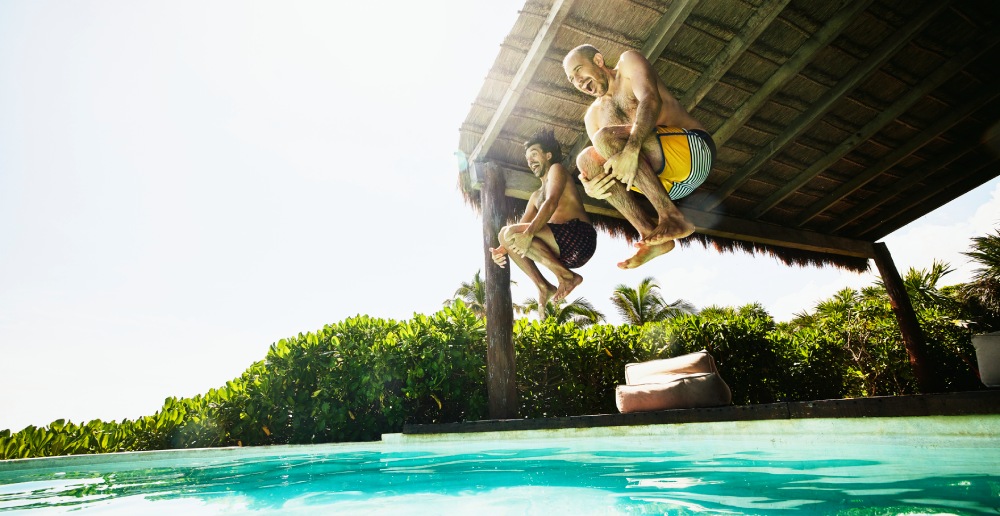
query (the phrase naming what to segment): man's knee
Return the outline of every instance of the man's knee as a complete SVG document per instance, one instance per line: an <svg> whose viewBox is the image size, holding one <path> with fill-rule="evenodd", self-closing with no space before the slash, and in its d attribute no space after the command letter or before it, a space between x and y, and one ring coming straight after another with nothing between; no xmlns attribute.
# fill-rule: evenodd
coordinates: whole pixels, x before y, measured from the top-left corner
<svg viewBox="0 0 1000 516"><path fill-rule="evenodd" d="M608 126L597 131L594 136L593 141L594 146L602 156L612 156L619 153L624 148L625 142L622 138L617 129L613 129Z"/></svg>
<svg viewBox="0 0 1000 516"><path fill-rule="evenodd" d="M598 175L604 171L603 167L604 159L594 147L587 147L577 156L577 168L585 178L590 179Z"/></svg>
<svg viewBox="0 0 1000 516"><path fill-rule="evenodd" d="M498 240L500 244L505 246L509 244L510 232L510 226L505 226L500 229L498 236Z"/></svg>

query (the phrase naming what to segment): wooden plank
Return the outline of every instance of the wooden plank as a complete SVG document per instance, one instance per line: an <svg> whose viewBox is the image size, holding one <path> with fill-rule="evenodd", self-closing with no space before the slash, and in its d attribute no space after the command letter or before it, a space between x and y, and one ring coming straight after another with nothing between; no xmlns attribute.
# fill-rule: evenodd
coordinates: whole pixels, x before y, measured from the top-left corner
<svg viewBox="0 0 1000 516"><path fill-rule="evenodd" d="M898 322L911 367L921 393L939 392L938 383L932 373L933 367L927 356L925 340L914 311L912 304L886 245L880 241L874 244L875 254L875 261L890 300L890 304Z"/></svg>
<svg viewBox="0 0 1000 516"><path fill-rule="evenodd" d="M660 55L690 14L691 11L700 0L674 0L667 11L660 17L640 51L645 58L652 63ZM590 145L589 135L584 130L577 138L566 157L564 161L565 166L571 170L575 168L575 160L581 151Z"/></svg>
<svg viewBox="0 0 1000 516"><path fill-rule="evenodd" d="M869 242L822 234L817 232L783 227L778 225L715 214L681 206L679 208L696 227L698 232L708 235L763 244L855 257L871 258L875 255ZM529 173L503 168L505 179L505 196L526 200L540 185L540 181ZM621 214L607 202L591 198L585 194L581 185L574 183L580 192L586 212L623 219Z"/></svg>
<svg viewBox="0 0 1000 516"><path fill-rule="evenodd" d="M526 55L492 118L487 126L485 133L469 157L470 161L480 160L485 157L527 85L531 80L554 39L559 27L566 18L575 0L555 0L549 13L535 37L531 47Z"/></svg>
<svg viewBox="0 0 1000 516"><path fill-rule="evenodd" d="M571 131L577 130L580 124L580 120L572 120L562 117L555 116L550 113L533 109L521 108L516 108L508 114L508 119L518 118L535 121L539 122L543 124ZM492 105L489 103L476 101L471 105L487 110L495 110L499 108L499 103Z"/></svg>
<svg viewBox="0 0 1000 516"><path fill-rule="evenodd" d="M714 209L742 185L746 179L759 171L761 167L779 153L794 139L814 125L848 92L901 49L943 9L947 6L949 2L929 3L920 14L904 27L897 31L876 48L866 59L852 69L850 73L829 90L793 121L791 125L755 154L753 158L712 192L700 208L706 210Z"/></svg>
<svg viewBox="0 0 1000 516"><path fill-rule="evenodd" d="M886 125L904 113L923 97L938 87L991 48L1000 40L1000 34L995 34L986 41L976 43L967 47L958 55L947 61L917 86L908 90L904 95L864 126L850 136L830 153L819 160L760 203L749 213L749 218L758 218L795 191L821 173L861 143L869 139Z"/></svg>
<svg viewBox="0 0 1000 516"><path fill-rule="evenodd" d="M870 181L891 168L908 156L928 143L1000 95L1000 90L991 85L985 87L984 91L958 108L950 111L942 118L938 120L912 138L905 144L890 153L860 174L852 178L819 201L815 203L802 213L794 223L796 227L800 227L832 205L859 189Z"/></svg>
<svg viewBox="0 0 1000 516"><path fill-rule="evenodd" d="M1000 134L998 137L983 143L974 140L969 144L927 162L918 170L907 174L872 198L855 206L838 217L839 220L826 229L826 233L832 233L837 232L859 218L903 192L929 177L940 169L959 159L983 145L1000 145Z"/></svg>
<svg viewBox="0 0 1000 516"><path fill-rule="evenodd" d="M742 31L729 41L725 47L701 74L695 83L679 101L690 113L739 58L757 39L760 35L783 10L791 0L774 0L756 8L744 24Z"/></svg>
<svg viewBox="0 0 1000 516"><path fill-rule="evenodd" d="M813 60L816 54L834 40L854 19L857 15L866 9L872 0L864 0L850 3L839 11L807 41L803 43L793 56L776 71L731 117L718 129L712 135L718 148L722 148L731 136L743 126L750 117L776 92Z"/></svg>
<svg viewBox="0 0 1000 516"><path fill-rule="evenodd" d="M888 210L892 215L881 219L871 227L862 232L866 235L877 235L877 238L882 238L915 220L967 193L971 190L995 178L1000 176L1000 160L994 159L969 174L963 176L947 185L935 184L933 189L929 189L922 195L916 194Z"/></svg>
<svg viewBox="0 0 1000 516"><path fill-rule="evenodd" d="M487 382L489 414L492 419L505 419L516 418L518 409L515 368L515 357L512 332L513 322L513 307L510 288L510 269L497 266L492 259L488 248L499 246L498 234L507 217L504 207L505 174L492 163L485 163L484 176L482 184L483 238L485 259L487 356Z"/></svg>
<svg viewBox="0 0 1000 516"><path fill-rule="evenodd" d="M665 48L673 38L686 19L701 0L674 0L668 9L653 28L640 51L652 64L663 52Z"/></svg>

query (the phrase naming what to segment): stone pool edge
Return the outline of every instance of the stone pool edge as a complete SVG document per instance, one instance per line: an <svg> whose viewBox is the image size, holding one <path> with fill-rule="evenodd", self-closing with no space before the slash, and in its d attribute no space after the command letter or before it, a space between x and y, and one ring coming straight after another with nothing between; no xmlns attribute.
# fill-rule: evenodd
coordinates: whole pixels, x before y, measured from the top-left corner
<svg viewBox="0 0 1000 516"><path fill-rule="evenodd" d="M404 424L402 434L409 436L425 434L447 434L544 430L559 430L582 428L635 426L775 420L828 419L983 415L1000 414L1000 390L984 390L958 393L933 394L794 402L707 408L681 409L625 414L609 414L528 419L486 420L436 424Z"/></svg>

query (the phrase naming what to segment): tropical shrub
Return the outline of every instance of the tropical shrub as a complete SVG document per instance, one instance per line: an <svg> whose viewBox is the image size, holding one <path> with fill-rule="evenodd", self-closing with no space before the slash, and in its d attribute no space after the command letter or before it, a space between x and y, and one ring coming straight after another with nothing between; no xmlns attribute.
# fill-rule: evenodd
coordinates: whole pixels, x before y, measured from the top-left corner
<svg viewBox="0 0 1000 516"><path fill-rule="evenodd" d="M251 365L241 376L194 398L168 398L156 414L119 422L95 420L79 425L59 419L44 427L30 426L18 432L0 431L0 459L70 454L179 448L374 440L384 433L400 432L404 424L442 423L487 418L485 322L458 298L436 314L398 321L359 316L272 344L265 358ZM697 315L674 313L672 318L640 324L578 326L574 318L516 321L513 329L520 416L530 418L615 413L614 388L623 382L625 364L674 356L705 349L713 355L738 404L916 393L911 367L885 289L877 285L857 291L847 288L789 323L779 324L757 303L737 308L708 307ZM943 263L929 271L910 271L904 279L927 342L927 352L942 390L982 389L975 376L975 360L970 339L974 325L965 324L969 306L960 299L961 288L937 289L937 281L948 272Z"/></svg>
<svg viewBox="0 0 1000 516"><path fill-rule="evenodd" d="M705 349L714 357L721 375L731 388L734 404L769 403L791 399L787 386L792 362L792 352L789 339L779 338L774 332L776 325L772 317L757 303L738 308L707 308L698 315L685 316L674 319L668 346L670 357Z"/></svg>
<svg viewBox="0 0 1000 516"><path fill-rule="evenodd" d="M514 328L514 345L517 358L516 370L520 415L529 418L615 413L615 387L623 382L625 364L657 357L656 351L638 340L641 328L630 326L590 326L583 330L571 324L559 324L550 317L543 322L523 320L517 321Z"/></svg>
<svg viewBox="0 0 1000 516"><path fill-rule="evenodd" d="M360 316L273 344L264 360L251 365L240 377L202 395L184 399L168 398L157 414L119 423L94 420L82 426L60 420L42 428L30 426L17 433L0 431L0 459L91 453L237 445L279 444L374 440L383 433L400 432L404 423L429 423L481 419L486 416L485 355L484 322L458 300L432 316L417 315L405 323Z"/></svg>

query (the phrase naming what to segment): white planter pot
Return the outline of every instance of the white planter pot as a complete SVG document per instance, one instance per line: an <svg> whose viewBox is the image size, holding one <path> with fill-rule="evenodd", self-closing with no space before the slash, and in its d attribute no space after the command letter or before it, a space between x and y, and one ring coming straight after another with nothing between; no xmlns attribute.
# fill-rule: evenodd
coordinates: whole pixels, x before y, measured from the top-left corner
<svg viewBox="0 0 1000 516"><path fill-rule="evenodd" d="M1000 387L1000 331L987 334L975 335L971 338L975 349L982 383L989 387Z"/></svg>

